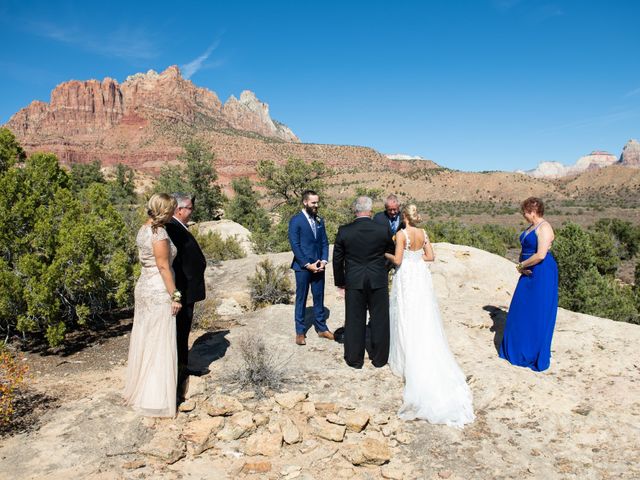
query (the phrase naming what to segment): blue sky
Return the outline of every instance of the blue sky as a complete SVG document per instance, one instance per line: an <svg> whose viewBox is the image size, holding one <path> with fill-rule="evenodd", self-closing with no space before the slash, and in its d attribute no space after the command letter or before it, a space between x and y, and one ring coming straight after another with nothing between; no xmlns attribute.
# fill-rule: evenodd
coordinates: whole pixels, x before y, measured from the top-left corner
<svg viewBox="0 0 640 480"><path fill-rule="evenodd" d="M420 155L447 167L465 170L509 170L533 168L539 161L559 161L568 165L596 148L619 155L627 140L640 137L640 1L607 1L483 0L307 2L295 1L108 2L12 1L0 0L0 124L33 99L48 101L51 89L65 80L112 77L122 82L129 74L178 64L195 84L214 90L223 101L247 88L270 105L272 117L288 125L305 142L371 146L384 153Z"/></svg>

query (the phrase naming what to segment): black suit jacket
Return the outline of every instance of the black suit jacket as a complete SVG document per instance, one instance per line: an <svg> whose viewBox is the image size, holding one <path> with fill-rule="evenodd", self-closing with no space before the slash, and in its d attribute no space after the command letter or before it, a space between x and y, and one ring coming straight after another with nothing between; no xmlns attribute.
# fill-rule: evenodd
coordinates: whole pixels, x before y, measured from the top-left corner
<svg viewBox="0 0 640 480"><path fill-rule="evenodd" d="M389 219L389 218L386 213L386 211L383 211L376 213L373 218L374 222L378 223L382 225L385 225L390 228ZM397 230L402 230L400 229L405 228L405 224L402 220L402 213L401 210L398 214L400 218L399 224Z"/></svg>
<svg viewBox="0 0 640 480"><path fill-rule="evenodd" d="M176 288L181 291L183 298L183 304L191 304L201 300L205 299L206 295L204 273L206 266L206 259L193 235L177 220L174 217L170 222L166 224L166 230L171 240L177 248L177 255L173 262L173 267L175 275Z"/></svg>
<svg viewBox="0 0 640 480"><path fill-rule="evenodd" d="M342 287L360 289L364 288L364 283L367 279L372 290L388 286L388 278L385 254L394 252L394 245L388 225L384 226L373 221L367 217L362 217L349 224L341 226L338 231L334 245L333 260L334 280L335 286Z"/></svg>

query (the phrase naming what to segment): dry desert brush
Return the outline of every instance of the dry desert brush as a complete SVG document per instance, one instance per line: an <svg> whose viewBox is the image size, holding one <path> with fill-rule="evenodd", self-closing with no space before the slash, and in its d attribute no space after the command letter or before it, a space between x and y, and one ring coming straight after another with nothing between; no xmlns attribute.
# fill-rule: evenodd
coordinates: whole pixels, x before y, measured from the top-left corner
<svg viewBox="0 0 640 480"><path fill-rule="evenodd" d="M278 355L274 355L274 349L268 347L262 338L245 333L238 341L238 346L240 354L240 361L238 366L230 372L229 379L230 383L236 384L243 390L253 390L258 397L262 398L270 391L279 391L285 382L286 366L289 358L281 359Z"/></svg>
<svg viewBox="0 0 640 480"><path fill-rule="evenodd" d="M265 259L257 265L255 275L248 278L252 303L254 308L260 308L268 305L279 304L289 304L291 300L291 295L294 293L291 282L288 276L288 268L285 264L275 265L269 259Z"/></svg>

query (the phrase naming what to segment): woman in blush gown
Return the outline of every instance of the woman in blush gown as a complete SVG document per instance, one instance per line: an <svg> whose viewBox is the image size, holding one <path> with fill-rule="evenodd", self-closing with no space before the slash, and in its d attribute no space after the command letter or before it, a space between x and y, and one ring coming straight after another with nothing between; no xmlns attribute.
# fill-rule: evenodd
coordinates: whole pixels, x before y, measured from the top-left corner
<svg viewBox="0 0 640 480"><path fill-rule="evenodd" d="M394 374L404 377L405 385L403 396L403 404L397 414L404 420L423 419L435 424L444 424L457 427L473 422L474 418L471 391L462 372L449 348L442 322L429 268L428 262L434 260L433 248L425 232L415 226L420 220L415 204L402 210L402 219L406 227L396 233L396 249L394 255L386 254L387 258L398 266L393 281L390 299L390 348L389 365Z"/></svg>
<svg viewBox="0 0 640 480"><path fill-rule="evenodd" d="M177 251L168 236L164 226L172 217L176 206L176 200L166 194L154 194L148 202L148 220L139 230L136 240L141 264L141 273L135 288L135 305L133 325L130 341L124 395L126 404L144 416L163 417L174 417L176 413L177 375L176 316L181 307L181 293L175 288L174 276L171 265Z"/></svg>
<svg viewBox="0 0 640 480"><path fill-rule="evenodd" d="M544 205L541 199L531 196L523 202L521 209L523 216L531 225L519 235L522 248L520 260L516 267L521 275L515 290L507 316L505 330L499 350L499 356L518 366L527 367L535 371L543 371L550 367L550 352L558 305L558 269L556 261L550 250L554 237L552 226L543 218Z"/></svg>

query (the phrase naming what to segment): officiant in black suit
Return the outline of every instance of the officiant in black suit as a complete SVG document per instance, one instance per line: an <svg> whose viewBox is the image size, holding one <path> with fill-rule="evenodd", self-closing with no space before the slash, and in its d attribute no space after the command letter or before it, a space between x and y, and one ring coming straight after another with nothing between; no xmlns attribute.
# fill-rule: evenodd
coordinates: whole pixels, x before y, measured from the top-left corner
<svg viewBox="0 0 640 480"><path fill-rule="evenodd" d="M354 368L362 368L364 361L367 311L370 315L369 327L371 344L369 355L374 367L382 367L387 363L389 352L389 312L388 275L384 253L394 251L394 246L389 227L375 222L371 219L372 199L361 195L354 204L356 218L352 223L339 227L334 244L333 260L334 282L339 289L344 289L346 314L344 340L344 357L347 364Z"/></svg>
<svg viewBox="0 0 640 480"><path fill-rule="evenodd" d="M390 229L393 236L399 230L405 227L402 221L400 203L396 195L390 194L386 199L384 204L385 210L381 212L376 213L373 219L377 223L388 226Z"/></svg>
<svg viewBox="0 0 640 480"><path fill-rule="evenodd" d="M195 302L204 300L206 296L204 273L206 266L206 259L197 241L189 231L187 226L193 212L195 199L190 195L182 193L174 193L177 204L172 220L166 224L166 230L171 240L178 250L172 266L174 271L176 287L182 294L182 308L176 317L177 327L178 389L178 398L183 399L186 392L188 374L188 340L192 322Z"/></svg>

